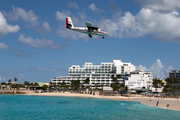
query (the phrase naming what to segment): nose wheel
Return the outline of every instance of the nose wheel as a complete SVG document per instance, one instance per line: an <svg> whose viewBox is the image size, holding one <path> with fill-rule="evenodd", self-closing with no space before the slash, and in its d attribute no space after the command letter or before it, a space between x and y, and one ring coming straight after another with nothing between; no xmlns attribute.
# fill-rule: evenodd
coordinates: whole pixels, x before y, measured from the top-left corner
<svg viewBox="0 0 180 120"><path fill-rule="evenodd" d="M91 38L92 38L92 35L91 34L87 35Z"/></svg>
<svg viewBox="0 0 180 120"><path fill-rule="evenodd" d="M104 37L103 35L102 39L106 38Z"/></svg>

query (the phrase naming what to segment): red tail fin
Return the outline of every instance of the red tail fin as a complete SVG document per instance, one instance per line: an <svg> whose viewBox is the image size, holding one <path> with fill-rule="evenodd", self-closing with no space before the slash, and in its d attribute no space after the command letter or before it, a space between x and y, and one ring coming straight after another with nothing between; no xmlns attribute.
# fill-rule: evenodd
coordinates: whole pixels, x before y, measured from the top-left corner
<svg viewBox="0 0 180 120"><path fill-rule="evenodd" d="M68 28L68 18L66 18L66 28Z"/></svg>

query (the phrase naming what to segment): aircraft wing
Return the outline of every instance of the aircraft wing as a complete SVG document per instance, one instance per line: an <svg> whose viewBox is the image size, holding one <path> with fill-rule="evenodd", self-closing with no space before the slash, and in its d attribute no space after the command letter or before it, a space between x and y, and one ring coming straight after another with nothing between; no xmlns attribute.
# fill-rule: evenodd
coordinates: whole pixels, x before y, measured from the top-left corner
<svg viewBox="0 0 180 120"><path fill-rule="evenodd" d="M93 23L87 22L85 22L86 25L89 30L91 29L92 31L97 30L98 30L98 27L95 27L91 24Z"/></svg>
<svg viewBox="0 0 180 120"><path fill-rule="evenodd" d="M85 22L86 25L89 29L89 27L93 27L92 23L89 22Z"/></svg>

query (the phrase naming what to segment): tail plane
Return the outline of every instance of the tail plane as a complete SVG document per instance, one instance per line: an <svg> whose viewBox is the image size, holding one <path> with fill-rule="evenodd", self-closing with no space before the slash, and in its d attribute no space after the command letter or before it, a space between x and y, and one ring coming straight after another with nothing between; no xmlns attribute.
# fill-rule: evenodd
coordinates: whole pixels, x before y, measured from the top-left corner
<svg viewBox="0 0 180 120"><path fill-rule="evenodd" d="M67 17L66 20L66 28L70 28L68 29L74 28L73 21L72 23L71 17Z"/></svg>

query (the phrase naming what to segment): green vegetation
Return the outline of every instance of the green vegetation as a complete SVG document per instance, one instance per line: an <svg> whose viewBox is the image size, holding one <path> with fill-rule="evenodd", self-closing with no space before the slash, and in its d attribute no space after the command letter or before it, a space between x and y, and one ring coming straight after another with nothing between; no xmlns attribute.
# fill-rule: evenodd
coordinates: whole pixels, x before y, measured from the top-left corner
<svg viewBox="0 0 180 120"><path fill-rule="evenodd" d="M113 91L119 91L123 86L124 88L124 84L121 84L119 80L117 79L121 79L121 75L117 75L116 78L113 74L111 77L113 84L112 82L110 86L113 88Z"/></svg>
<svg viewBox="0 0 180 120"><path fill-rule="evenodd" d="M24 81L24 85L29 85L31 84L27 81Z"/></svg>
<svg viewBox="0 0 180 120"><path fill-rule="evenodd" d="M13 84L12 83L11 88L19 88L23 85L17 84Z"/></svg>
<svg viewBox="0 0 180 120"><path fill-rule="evenodd" d="M2 82L1 85L8 85L4 82Z"/></svg>
<svg viewBox="0 0 180 120"><path fill-rule="evenodd" d="M84 88L86 87L82 84L80 85L83 90Z"/></svg>
<svg viewBox="0 0 180 120"><path fill-rule="evenodd" d="M15 77L14 80L16 83L18 80L18 78Z"/></svg>
<svg viewBox="0 0 180 120"><path fill-rule="evenodd" d="M125 88L125 91L128 91L128 86L126 84Z"/></svg>
<svg viewBox="0 0 180 120"><path fill-rule="evenodd" d="M172 93L174 91L180 90L180 88L178 86L179 80L177 78L169 79L171 78L166 78L165 81L166 81L166 85L164 87L163 92L170 93Z"/></svg>
<svg viewBox="0 0 180 120"><path fill-rule="evenodd" d="M61 84L62 89L63 88L67 88L67 84L63 81Z"/></svg>
<svg viewBox="0 0 180 120"><path fill-rule="evenodd" d="M98 84L96 82L95 86L95 90L98 90Z"/></svg>
<svg viewBox="0 0 180 120"><path fill-rule="evenodd" d="M165 85L163 91L163 92L167 93L171 93L172 91L172 86L170 85Z"/></svg>
<svg viewBox="0 0 180 120"><path fill-rule="evenodd" d="M167 78L164 80L168 83L167 84L171 85L176 84L180 83L179 82L177 78L169 79L171 78Z"/></svg>
<svg viewBox="0 0 180 120"><path fill-rule="evenodd" d="M89 86L90 81L89 77L87 78L86 78L84 82L85 86L86 89L87 87L87 83Z"/></svg>
<svg viewBox="0 0 180 120"><path fill-rule="evenodd" d="M43 90L47 90L48 88L48 86L46 85L44 85L42 86Z"/></svg>
<svg viewBox="0 0 180 120"><path fill-rule="evenodd" d="M28 81L24 81L23 84L21 84L17 83L18 78L15 77L14 80L15 81L13 84L11 78L10 80L9 78L8 83L2 82L0 88L4 88L2 89L7 88L14 88L18 89L23 88L29 89L31 87L37 87L40 85L36 82L37 83L29 83ZM45 85L47 86L43 86L43 89L46 90L47 90L49 86Z"/></svg>
<svg viewBox="0 0 180 120"><path fill-rule="evenodd" d="M162 80L155 78L157 79L153 79L153 87L156 88L160 88L164 86L164 82L163 84Z"/></svg>
<svg viewBox="0 0 180 120"><path fill-rule="evenodd" d="M78 90L80 89L80 84L81 86L80 81L81 80L71 80L71 88L75 88L73 89Z"/></svg>
<svg viewBox="0 0 180 120"><path fill-rule="evenodd" d="M36 82L35 81L34 85L38 86L40 85Z"/></svg>
<svg viewBox="0 0 180 120"><path fill-rule="evenodd" d="M12 80L10 78L8 81L10 85L12 81Z"/></svg>

